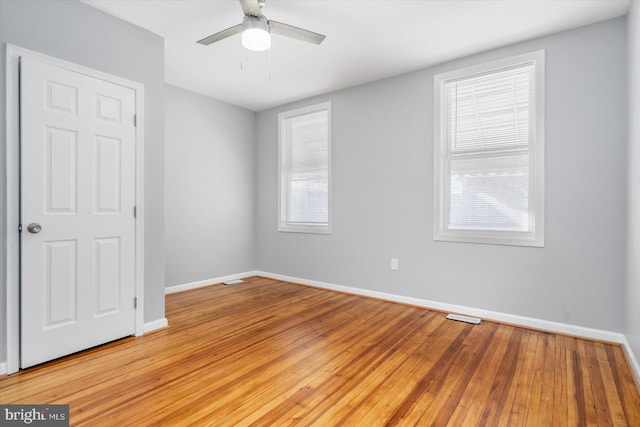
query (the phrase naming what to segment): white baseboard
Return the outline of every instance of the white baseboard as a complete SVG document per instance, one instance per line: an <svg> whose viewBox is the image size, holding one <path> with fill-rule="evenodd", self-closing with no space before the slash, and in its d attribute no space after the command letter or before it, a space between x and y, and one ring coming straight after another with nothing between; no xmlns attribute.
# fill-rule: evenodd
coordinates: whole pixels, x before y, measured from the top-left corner
<svg viewBox="0 0 640 427"><path fill-rule="evenodd" d="M5 362L0 362L0 375L7 375L7 363Z"/></svg>
<svg viewBox="0 0 640 427"><path fill-rule="evenodd" d="M235 274L209 279L194 282L171 286L165 288L165 294L170 294L203 287L221 283L225 281L239 279L257 275L258 273L256 270L247 272Z"/></svg>
<svg viewBox="0 0 640 427"><path fill-rule="evenodd" d="M163 328L168 326L168 321L167 319L163 317L163 318L152 321L144 324L144 333L146 333L159 329Z"/></svg>
<svg viewBox="0 0 640 427"><path fill-rule="evenodd" d="M621 333L595 329L515 315L469 307L397 295L351 287L304 279L266 272L258 271L255 275L307 285L320 288L333 290L356 295L365 296L389 301L398 302L445 312L465 315L517 326L521 326L538 330L563 334L577 337L621 344L626 344L626 337Z"/></svg>

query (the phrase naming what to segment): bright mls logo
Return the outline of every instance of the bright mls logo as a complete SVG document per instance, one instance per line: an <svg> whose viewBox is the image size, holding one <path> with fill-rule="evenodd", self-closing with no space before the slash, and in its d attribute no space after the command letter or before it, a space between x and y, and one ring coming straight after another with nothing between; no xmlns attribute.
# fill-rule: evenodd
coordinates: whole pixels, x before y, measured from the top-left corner
<svg viewBox="0 0 640 427"><path fill-rule="evenodd" d="M0 425L5 426L22 426L27 425L47 427L69 426L69 405L0 405Z"/></svg>

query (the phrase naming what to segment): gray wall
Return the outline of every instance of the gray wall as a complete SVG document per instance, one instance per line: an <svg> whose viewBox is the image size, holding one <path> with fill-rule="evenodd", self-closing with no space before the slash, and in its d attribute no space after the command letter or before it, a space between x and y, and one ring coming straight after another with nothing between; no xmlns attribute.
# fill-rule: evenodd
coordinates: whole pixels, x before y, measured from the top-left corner
<svg viewBox="0 0 640 427"><path fill-rule="evenodd" d="M257 117L257 198L258 268L265 271L353 287L613 331L624 331L627 160L626 19L621 18L487 52L427 69L261 112ZM541 248L438 242L432 239L433 177L433 74L540 49L546 49L546 246ZM323 101L333 102L333 235L277 233L277 113ZM399 258L399 271L390 271L390 257Z"/></svg>
<svg viewBox="0 0 640 427"><path fill-rule="evenodd" d="M631 7L628 17L629 36L629 154L628 201L629 205L628 222L628 247L627 262L626 331L628 340L636 357L640 357L640 6L635 2Z"/></svg>
<svg viewBox="0 0 640 427"><path fill-rule="evenodd" d="M249 271L255 269L254 216L255 174L255 113L167 84L165 92L165 269L167 286L189 283Z"/></svg>
<svg viewBox="0 0 640 427"><path fill-rule="evenodd" d="M0 116L4 122L5 91L4 93L6 44L12 44L115 75L144 84L145 96L145 160L145 316L145 323L164 318L164 171L163 123L164 83L164 43L162 38L147 31L124 22L77 1L23 1L0 1L0 41L2 48L2 66L0 70ZM0 290L0 360L5 360L6 349L5 328L5 266L1 265L0 275L2 279ZM5 223L4 172L0 192L2 223ZM6 230L2 226L2 240L6 241ZM0 133L4 145L4 125ZM3 149L0 164L5 165ZM5 260L2 252L0 259Z"/></svg>

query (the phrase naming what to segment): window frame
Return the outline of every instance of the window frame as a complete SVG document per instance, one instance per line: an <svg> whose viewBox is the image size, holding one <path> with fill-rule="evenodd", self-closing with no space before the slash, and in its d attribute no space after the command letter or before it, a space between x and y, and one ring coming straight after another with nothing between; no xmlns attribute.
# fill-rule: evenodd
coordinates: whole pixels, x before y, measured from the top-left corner
<svg viewBox="0 0 640 427"><path fill-rule="evenodd" d="M544 220L545 188L544 179L545 123L545 50L532 52L434 75L434 202L433 239L437 241L544 247ZM534 64L534 104L532 130L533 134L532 143L528 146L529 162L529 230L525 232L498 230L467 230L451 229L448 225L450 194L450 149L445 138L443 91L445 83L449 81L475 77L482 74L488 74L526 64Z"/></svg>
<svg viewBox="0 0 640 427"><path fill-rule="evenodd" d="M332 121L331 102L324 102L309 106L278 113L278 174L279 178L278 189L278 232L284 232L306 233L317 234L332 234L331 222L332 192ZM288 222L286 218L288 198L287 192L288 176L287 162L290 143L289 135L285 128L288 119L320 112L327 111L327 184L328 188L327 213L327 224L293 223Z"/></svg>

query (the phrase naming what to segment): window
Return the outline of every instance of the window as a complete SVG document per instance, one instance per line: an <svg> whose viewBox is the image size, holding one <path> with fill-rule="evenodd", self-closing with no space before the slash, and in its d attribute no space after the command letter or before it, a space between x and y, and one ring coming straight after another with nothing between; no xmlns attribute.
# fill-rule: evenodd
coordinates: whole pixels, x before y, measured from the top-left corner
<svg viewBox="0 0 640 427"><path fill-rule="evenodd" d="M461 70L436 75L434 83L435 104L434 167L434 240L531 246L544 246L544 51L536 52Z"/></svg>
<svg viewBox="0 0 640 427"><path fill-rule="evenodd" d="M331 142L331 103L324 103L279 114L279 172L280 176L279 191L279 231L330 234L330 164Z"/></svg>

